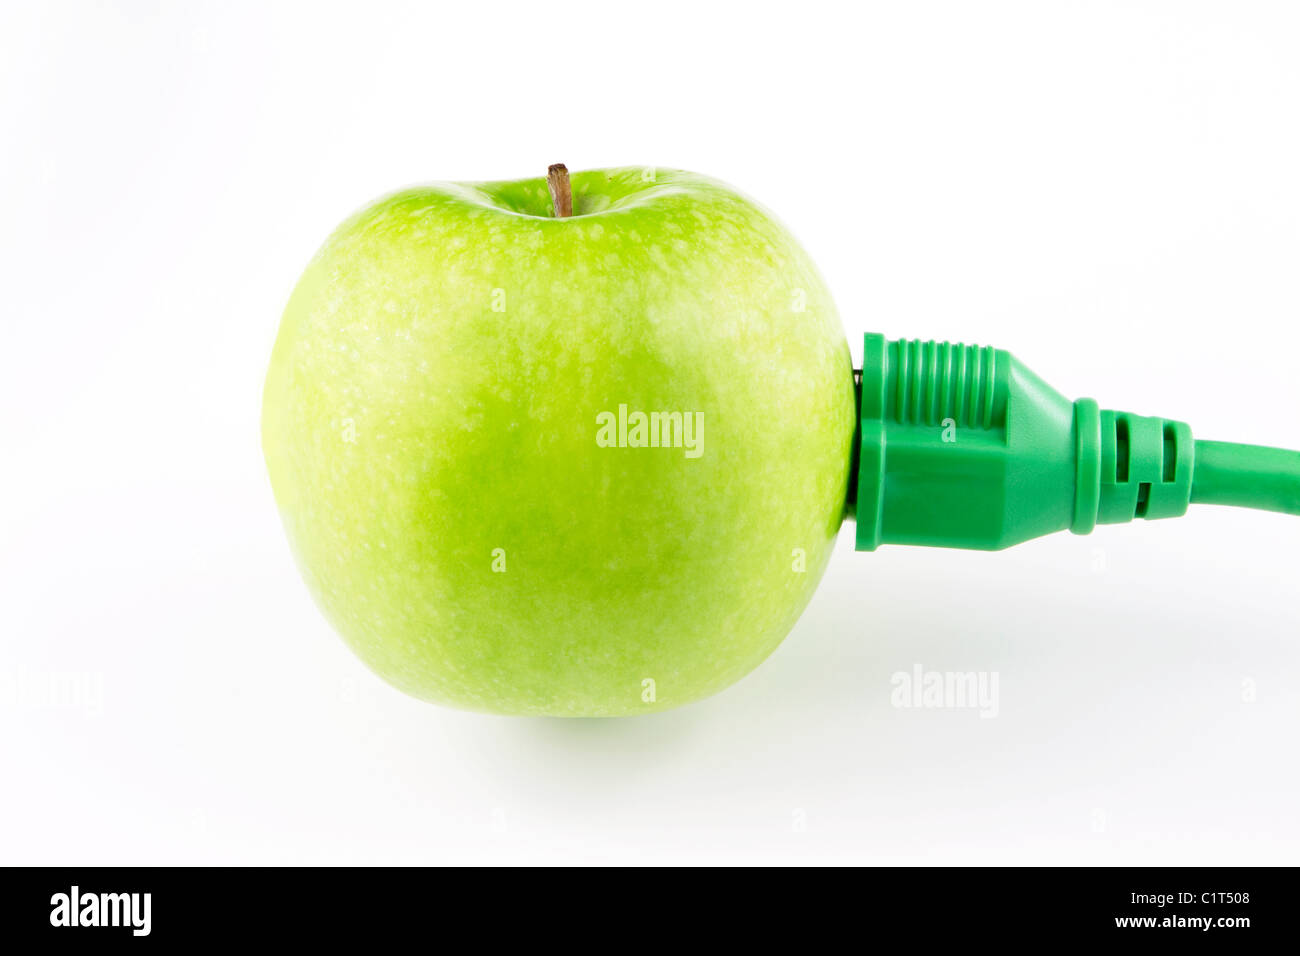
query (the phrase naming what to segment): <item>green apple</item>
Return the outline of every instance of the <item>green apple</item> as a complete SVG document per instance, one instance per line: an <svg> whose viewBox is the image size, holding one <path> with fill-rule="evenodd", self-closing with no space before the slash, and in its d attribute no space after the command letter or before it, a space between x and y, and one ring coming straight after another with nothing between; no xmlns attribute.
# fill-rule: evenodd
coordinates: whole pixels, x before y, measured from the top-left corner
<svg viewBox="0 0 1300 956"><path fill-rule="evenodd" d="M760 664L789 632L817 585L843 517L855 419L851 358L831 296L807 254L769 212L717 180L681 171L624 168L577 173L571 178L573 216L556 216L545 179L417 186L383 198L345 221L312 260L286 307L265 385L262 436L273 490L301 571L329 620L365 664L401 690L430 701L495 713L573 716L631 715L676 706L725 688Z"/></svg>

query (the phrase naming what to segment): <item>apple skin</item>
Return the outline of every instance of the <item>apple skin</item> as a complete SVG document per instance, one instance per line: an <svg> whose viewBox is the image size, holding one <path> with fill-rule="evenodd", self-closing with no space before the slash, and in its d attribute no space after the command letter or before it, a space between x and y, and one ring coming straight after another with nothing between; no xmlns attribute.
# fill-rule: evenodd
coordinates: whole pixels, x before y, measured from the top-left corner
<svg viewBox="0 0 1300 956"><path fill-rule="evenodd" d="M345 221L312 260L285 309L265 386L261 436L270 478L291 546L312 594L355 653L382 678L415 697L462 708L517 715L616 716L667 709L719 691L761 664L792 627L819 582L844 513L855 413L851 359L833 301L810 258L771 214L724 184L690 172L624 168L573 174L574 217L554 219L545 180L419 186L382 198ZM620 407L704 414L698 458L672 447L601 447L596 416Z"/></svg>

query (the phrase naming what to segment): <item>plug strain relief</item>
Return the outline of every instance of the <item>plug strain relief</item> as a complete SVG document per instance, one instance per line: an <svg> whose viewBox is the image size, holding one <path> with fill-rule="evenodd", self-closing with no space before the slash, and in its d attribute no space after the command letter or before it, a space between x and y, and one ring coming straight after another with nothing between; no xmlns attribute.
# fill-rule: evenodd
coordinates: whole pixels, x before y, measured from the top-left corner
<svg viewBox="0 0 1300 956"><path fill-rule="evenodd" d="M1081 399L1075 403L1076 463L1075 508L1070 531L1085 535L1097 524L1125 523L1137 519L1175 518L1186 513L1190 501L1196 446L1188 424L1158 417L1140 416L1121 411L1099 409L1091 399Z"/></svg>

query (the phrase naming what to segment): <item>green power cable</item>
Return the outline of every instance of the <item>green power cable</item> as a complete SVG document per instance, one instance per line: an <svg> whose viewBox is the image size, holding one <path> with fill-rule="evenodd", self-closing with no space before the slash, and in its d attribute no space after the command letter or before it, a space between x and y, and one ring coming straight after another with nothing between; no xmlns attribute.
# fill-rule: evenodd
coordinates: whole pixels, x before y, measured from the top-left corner
<svg viewBox="0 0 1300 956"><path fill-rule="evenodd" d="M1300 515L1300 451L1193 440L1190 427L1178 421L1101 409L1093 399L1067 400L1006 351L944 342L897 340L867 333L858 393L859 421L850 508L857 520L857 549L870 551L885 543L995 550L1063 529L1086 535L1098 524L1181 516L1190 503L1235 505Z"/></svg>
<svg viewBox="0 0 1300 956"><path fill-rule="evenodd" d="M1190 499L1192 503L1230 505L1300 515L1300 452L1261 446L1198 440L1195 444L1193 480Z"/></svg>

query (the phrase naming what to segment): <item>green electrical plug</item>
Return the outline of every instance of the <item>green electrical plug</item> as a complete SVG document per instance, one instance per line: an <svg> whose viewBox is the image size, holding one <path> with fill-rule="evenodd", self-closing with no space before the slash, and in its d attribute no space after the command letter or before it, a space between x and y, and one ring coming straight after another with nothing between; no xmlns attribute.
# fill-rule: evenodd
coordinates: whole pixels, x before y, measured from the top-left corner
<svg viewBox="0 0 1300 956"><path fill-rule="evenodd" d="M867 333L858 390L859 426L849 506L857 521L856 549L870 551L885 543L996 550L1064 529L1086 535L1098 525L1184 515L1190 503L1233 505L1300 515L1300 451L1194 440L1189 426L1181 422L1102 409L1091 399L1067 400L1006 351L944 342L887 339Z"/></svg>

